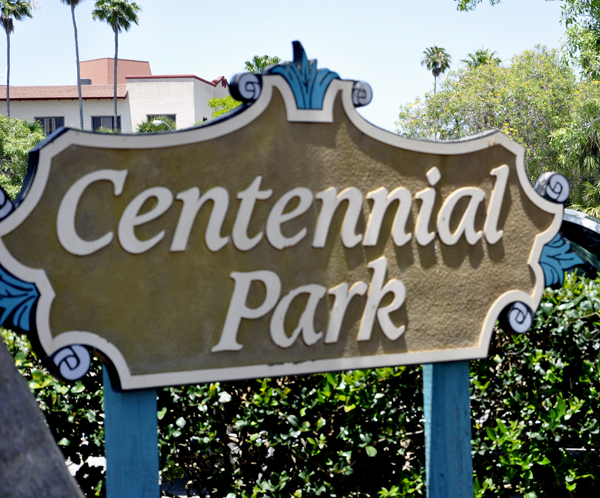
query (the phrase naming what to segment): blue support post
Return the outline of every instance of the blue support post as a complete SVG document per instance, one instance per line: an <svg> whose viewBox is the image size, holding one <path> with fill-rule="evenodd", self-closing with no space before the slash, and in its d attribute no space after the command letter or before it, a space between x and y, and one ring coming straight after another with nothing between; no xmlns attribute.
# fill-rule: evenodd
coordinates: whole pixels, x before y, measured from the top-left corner
<svg viewBox="0 0 600 498"><path fill-rule="evenodd" d="M426 452L426 482L428 498L473 498L473 478L471 444L469 361L460 362L428 364L423 366L424 407Z"/></svg>
<svg viewBox="0 0 600 498"><path fill-rule="evenodd" d="M103 370L105 426L106 486L107 498L135 497L140 498L160 498L159 480L159 468L156 389L118 392L113 389L105 366Z"/></svg>

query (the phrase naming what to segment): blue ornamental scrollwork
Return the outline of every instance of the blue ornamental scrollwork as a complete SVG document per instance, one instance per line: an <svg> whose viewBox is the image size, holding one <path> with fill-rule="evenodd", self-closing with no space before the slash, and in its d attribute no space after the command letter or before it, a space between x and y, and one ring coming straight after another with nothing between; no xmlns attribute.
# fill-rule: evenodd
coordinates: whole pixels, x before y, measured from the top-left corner
<svg viewBox="0 0 600 498"><path fill-rule="evenodd" d="M340 78L337 73L325 68L317 69L317 60L308 60L302 44L298 41L293 41L293 61L269 67L265 70L265 74L275 74L280 75L287 81L294 95L298 109L311 109L322 110L324 98L327 89L332 81Z"/></svg>
<svg viewBox="0 0 600 498"><path fill-rule="evenodd" d="M15 277L0 266L0 307L3 311L0 317L0 325L6 325L10 328L16 328L21 331L26 332L30 332L32 328L33 316L34 307L40 296L39 292L35 284L23 281ZM12 316L11 324L6 321Z"/></svg>
<svg viewBox="0 0 600 498"><path fill-rule="evenodd" d="M35 284L23 281L15 277L0 266L0 307L2 314L0 318L0 326L6 326L20 333L31 333L35 321L35 305L41 296ZM53 355L52 361L61 377L66 380L73 381L80 379L88 372L91 364L90 354L86 347L79 345L73 345L60 350Z"/></svg>
<svg viewBox="0 0 600 498"><path fill-rule="evenodd" d="M545 284L547 286L557 285L562 286L564 279L564 271L585 263L577 254L572 251L569 243L558 233L553 240L543 247L540 262L544 272Z"/></svg>
<svg viewBox="0 0 600 498"><path fill-rule="evenodd" d="M305 110L323 110L324 97L332 81L340 78L339 74L326 68L317 69L317 60L309 60L302 45L299 41L293 41L293 61L267 66L260 74L248 73L240 73L233 76L230 82L230 93L233 98L246 104L250 104L258 99L262 91L263 75L279 75L283 77L292 91L298 109ZM355 107L366 106L372 101L373 93L371 86L363 81L355 81L352 90L352 101Z"/></svg>
<svg viewBox="0 0 600 498"><path fill-rule="evenodd" d="M14 205L9 197L2 187L0 187L0 220L5 218L14 211Z"/></svg>

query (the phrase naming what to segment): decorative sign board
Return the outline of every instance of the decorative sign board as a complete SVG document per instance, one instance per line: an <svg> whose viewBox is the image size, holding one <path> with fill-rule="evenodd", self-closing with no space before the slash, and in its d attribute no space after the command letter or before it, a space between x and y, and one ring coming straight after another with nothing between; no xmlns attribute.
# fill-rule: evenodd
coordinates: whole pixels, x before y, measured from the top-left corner
<svg viewBox="0 0 600 498"><path fill-rule="evenodd" d="M382 130L363 120L354 107L370 102L371 90L368 84L346 80L308 60L297 43L293 62L270 67L264 75L245 74L234 78L235 95L249 102L229 116L192 129L152 135L97 134L68 129L53 135L32 153L28 178L13 211L0 222L0 253L3 321L30 333L43 354L76 370L77 352L92 347L112 363L124 389L379 366L472 359L486 356L493 327L501 312L513 303L521 303L524 317L539 305L545 283L540 257L544 246L556 238L564 207L543 197L532 188L524 170L523 149L500 132L452 143L414 141Z"/></svg>

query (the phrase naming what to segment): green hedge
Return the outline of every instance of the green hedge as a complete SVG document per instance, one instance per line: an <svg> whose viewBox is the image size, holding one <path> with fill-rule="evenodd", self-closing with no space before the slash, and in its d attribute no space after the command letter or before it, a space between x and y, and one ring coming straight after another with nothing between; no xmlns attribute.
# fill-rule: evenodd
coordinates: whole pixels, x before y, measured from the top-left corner
<svg viewBox="0 0 600 498"><path fill-rule="evenodd" d="M45 135L40 124L35 121L33 122L0 116L0 187L2 187L12 200L14 199L21 189L22 184L28 165L29 150L44 139Z"/></svg>
<svg viewBox="0 0 600 498"><path fill-rule="evenodd" d="M163 479L186 477L203 496L250 497L328 496L347 497L385 496L425 496L421 367L398 367L297 377L243 381L161 389L158 393L160 453ZM547 289L531 332L521 336L495 331L488 359L471 362L471 396L474 467L476 496L594 497L600 489L600 396L598 392L600 381L600 281L569 275L560 290ZM101 377L97 360L90 375L71 387L56 381L40 368L25 339L7 331L1 333L35 394L62 450L75 462L103 453ZM100 470L83 466L76 475L87 496L103 495Z"/></svg>
<svg viewBox="0 0 600 498"><path fill-rule="evenodd" d="M480 496L507 495L509 489L529 498L542 497L597 496L600 489L600 394L600 335L600 280L581 279L573 274L567 277L562 288L557 290L546 289L534 326L526 335L516 336L498 331L494 336L488 358L471 364L471 405L473 424L474 469Z"/></svg>

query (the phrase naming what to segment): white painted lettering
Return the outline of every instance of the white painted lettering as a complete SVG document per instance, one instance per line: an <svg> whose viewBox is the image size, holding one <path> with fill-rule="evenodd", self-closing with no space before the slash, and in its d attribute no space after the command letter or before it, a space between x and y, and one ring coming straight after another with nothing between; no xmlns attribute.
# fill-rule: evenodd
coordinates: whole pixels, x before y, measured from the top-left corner
<svg viewBox="0 0 600 498"><path fill-rule="evenodd" d="M324 296L327 290L325 287L315 284L301 286L292 290L285 296L281 300L275 309L270 324L270 332L273 342L278 346L282 348L289 348L293 344L301 333L305 344L309 346L313 345L323 336L323 332L315 332L314 327L314 323L316 308L320 299ZM294 298L303 293L309 294L308 301L296 327L290 336L287 336L284 326L285 318L290 305Z"/></svg>
<svg viewBox="0 0 600 498"><path fill-rule="evenodd" d="M368 286L365 282L357 282L349 288L348 283L343 283L329 290L328 294L335 296L333 307L330 316L325 340L325 344L334 343L338 341L341 328L348 305L354 296L358 295L363 296L367 292Z"/></svg>
<svg viewBox="0 0 600 498"><path fill-rule="evenodd" d="M498 230L498 225L501 207L503 202L510 169L508 165L503 165L492 170L491 174L497 178L492 193L484 228L484 232L486 240L489 244L495 244L500 240L503 234L503 230Z"/></svg>
<svg viewBox="0 0 600 498"><path fill-rule="evenodd" d="M374 202L367 226L365 237L362 245L369 246L374 246L378 243L382 223L386 212L389 207L393 202L398 201L398 206L393 225L392 234L394 244L399 247L404 245L411 240L412 234L406 233L406 224L411 211L412 199L410 191L405 188L395 188L389 195L386 188L382 187L367 194L367 199L372 199Z"/></svg>
<svg viewBox="0 0 600 498"><path fill-rule="evenodd" d="M160 242L165 234L164 230L147 240L139 240L135 233L135 227L149 222L159 217L169 209L173 202L173 195L170 190L165 187L153 187L142 192L131 201L122 214L118 227L118 236L121 246L128 252L132 254L140 254L147 251ZM153 197L157 199L156 205L151 209L143 214L139 214L140 209L142 208L146 201Z"/></svg>
<svg viewBox="0 0 600 498"><path fill-rule="evenodd" d="M265 200L271 197L273 191L271 189L262 191L260 189L260 185L262 180L262 176L257 176L247 189L238 193L237 198L241 200L237 216L234 225L232 235L233 242L236 248L243 251L248 251L257 245L263 237L262 231L250 238L247 232L254 209L257 200Z"/></svg>
<svg viewBox="0 0 600 498"><path fill-rule="evenodd" d="M306 212L312 204L313 200L313 194L308 188L300 187L291 190L282 196L273 207L268 218L266 228L266 235L268 240L273 247L280 250L296 245L299 242L307 235L307 228L302 228L298 233L291 237L285 237L281 231L281 225L286 222L298 217ZM298 205L290 212L284 213L285 208L292 199L297 197L299 201Z"/></svg>
<svg viewBox="0 0 600 498"><path fill-rule="evenodd" d="M475 219L479 204L485 199L485 192L480 189L472 187L465 187L457 190L448 196L438 214L437 227L438 232L441 242L447 245L451 245L456 244L464 232L467 243L473 245L479 241L482 236L482 231L475 231ZM470 197L468 205L459 224L454 233L451 232L450 225L451 216L459 200L465 197Z"/></svg>
<svg viewBox="0 0 600 498"><path fill-rule="evenodd" d="M170 249L172 252L185 251L187 246L193 224L200 209L206 201L213 200L213 206L205 234L205 243L210 251L216 252L223 248L229 241L229 236L221 237L221 232L223 224L229 204L229 195L226 189L220 187L216 187L209 190L200 197L200 191L198 187L193 187L185 191L177 194L176 199L183 201L182 209Z"/></svg>
<svg viewBox="0 0 600 498"><path fill-rule="evenodd" d="M416 224L416 239L418 244L422 246L426 246L434 240L435 236L435 232L429 232L429 226L432 215L436 197L436 189L434 188L441 178L441 174L437 167L433 167L426 174L428 181L432 188L427 188L416 193L415 198L421 201L421 204Z"/></svg>
<svg viewBox="0 0 600 498"><path fill-rule="evenodd" d="M319 215L312 246L316 248L320 248L325 247L331 223L335 212L339 206L344 201L348 201L347 209L344 217L342 231L342 242L344 246L350 248L354 247L361 242L363 235L356 233L356 228L359 217L362 212L362 206L363 200L361 192L356 188L353 187L343 190L338 196L335 188L331 187L316 194L316 198L322 201L321 211Z"/></svg>
<svg viewBox="0 0 600 498"><path fill-rule="evenodd" d="M371 339L372 330L376 317L383 332L387 338L393 341L399 338L405 332L406 326L396 327L388 315L399 308L405 303L406 291L404 284L400 281L396 279L392 279L384 285L387 269L387 258L381 257L376 260L371 262L368 267L373 270L373 274L363 315L357 340L364 341ZM385 307L379 308L380 303L385 295L391 292L395 295L391 303Z"/></svg>
<svg viewBox="0 0 600 498"><path fill-rule="evenodd" d="M87 174L74 183L68 190L62 200L58 210L57 219L57 233L59 241L63 248L73 255L82 256L89 255L110 244L114 236L113 232L108 232L94 241L88 241L81 238L76 231L75 225L75 221L77 209L81 196L88 186L95 182L104 180L112 182L114 187L114 195L117 196L122 193L128 172L127 170L119 170L103 169Z"/></svg>
<svg viewBox="0 0 600 498"><path fill-rule="evenodd" d="M242 319L256 319L265 315L273 309L279 299L281 291L281 282L277 274L266 270L260 271L248 272L233 272L229 275L235 282L235 286L226 317L224 326L218 344L211 348L211 352L230 351L237 351L241 350L243 346L237 342L237 334ZM249 308L246 303L250 288L253 281L262 282L265 287L265 298L262 304L256 308Z"/></svg>

